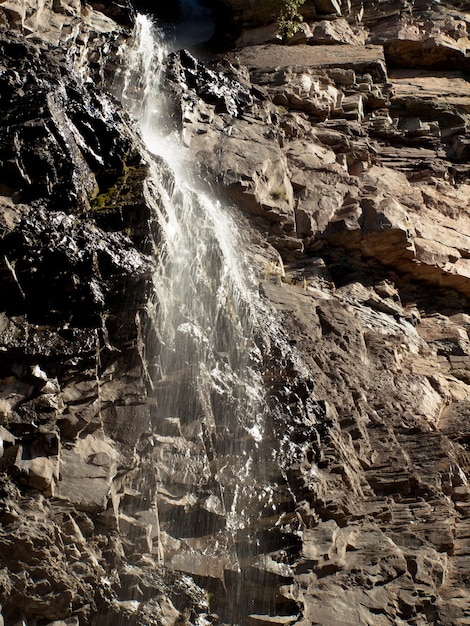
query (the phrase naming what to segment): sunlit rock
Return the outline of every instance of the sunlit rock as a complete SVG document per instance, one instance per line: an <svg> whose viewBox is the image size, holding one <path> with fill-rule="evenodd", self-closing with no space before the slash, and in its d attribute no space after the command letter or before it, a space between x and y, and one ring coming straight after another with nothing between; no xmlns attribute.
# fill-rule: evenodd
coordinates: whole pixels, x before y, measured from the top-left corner
<svg viewBox="0 0 470 626"><path fill-rule="evenodd" d="M234 19L217 15L219 38L237 43L239 50L184 52L157 56L150 21L140 18L131 37L133 14L119 3L53 2L0 3L3 114L0 147L0 444L0 597L5 624L76 626L208 624L388 625L438 623L460 626L468 616L470 490L468 477L470 354L469 282L467 33L469 17L457 2L305 2L303 28L284 46L276 35L279 8L268 2L224 1ZM163 124L148 86L165 96ZM141 130L118 102L146 120Z"/></svg>

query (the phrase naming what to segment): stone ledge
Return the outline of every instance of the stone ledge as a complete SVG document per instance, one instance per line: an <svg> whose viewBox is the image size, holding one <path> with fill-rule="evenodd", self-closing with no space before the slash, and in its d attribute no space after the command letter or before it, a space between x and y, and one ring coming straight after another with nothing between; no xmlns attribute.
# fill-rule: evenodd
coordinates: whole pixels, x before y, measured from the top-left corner
<svg viewBox="0 0 470 626"><path fill-rule="evenodd" d="M267 44L268 45L253 46L237 51L237 56L240 62L254 70L273 70L279 68L294 67L298 66L311 69L333 68L350 69L360 73L365 71L373 74L377 82L387 82L387 74L383 47L375 45L362 46L348 45L326 45L312 46L308 45L286 46Z"/></svg>

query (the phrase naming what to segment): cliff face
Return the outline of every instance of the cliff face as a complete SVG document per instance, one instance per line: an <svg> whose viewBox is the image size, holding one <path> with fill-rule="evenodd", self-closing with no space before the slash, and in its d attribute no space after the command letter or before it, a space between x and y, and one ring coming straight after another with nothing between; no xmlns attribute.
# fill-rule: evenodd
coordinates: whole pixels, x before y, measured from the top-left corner
<svg viewBox="0 0 470 626"><path fill-rule="evenodd" d="M236 215L262 295L278 312L277 338L271 329L262 364L270 404L267 435L257 454L268 458L262 479L270 486L270 503L244 533L228 532L219 500L221 483L211 468L229 459L203 443L204 424L155 421L155 405L165 392L166 380L154 385L145 339L160 230L144 189L150 163L131 119L105 91L116 71L116 52L132 23L132 12L116 3L103 5L72 0L52 3L1 2L0 277L0 437L2 441L0 523L0 600L5 625L165 624L188 623L363 625L470 623L469 502L470 314L470 230L468 34L470 8L463 3L306 1L303 28L284 46L276 38L275 14L266 3L225 1L234 49L203 64L187 53L171 54L165 69L170 115L166 125L182 133L188 166ZM188 385L185 371L175 383ZM161 164L164 179L172 174Z"/></svg>
<svg viewBox="0 0 470 626"><path fill-rule="evenodd" d="M306 22L287 46L275 41L276 24L254 10L247 15L239 2L226 2L233 14L237 49L220 60L219 69L253 94L253 103L231 116L203 101L197 110L187 93L181 93L182 125L193 159L225 198L242 208L267 242L263 291L274 303L312 374L315 399L325 402L328 431L312 461L307 454L290 473L291 488L295 495L295 508L276 522L303 539L282 593L300 604L302 614L297 623L339 624L464 623L469 617L468 588L468 383L468 235L469 203L468 156L468 8L461 3L362 3L306 2Z"/></svg>
<svg viewBox="0 0 470 626"><path fill-rule="evenodd" d="M111 18L80 2L46 4L5 2L0 5L3 28L0 39L2 61L1 82L1 302L1 480L0 581L2 612L6 624L68 623L78 624L130 622L133 607L115 593L117 571L125 562L129 579L133 579L132 565L126 558L123 543L129 541L127 553L138 552L123 526L122 537L118 532L119 500L124 497L124 476L130 500L139 465L136 447L142 433L148 431L149 409L142 363L145 308L154 261L149 254L153 237L152 215L142 193L147 168L132 121L96 85L108 72L100 57L117 49L123 31ZM162 582L153 568L141 588L161 589ZM147 541L144 530L135 541ZM157 612L157 590L151 594ZM125 24L130 14L120 14Z"/></svg>

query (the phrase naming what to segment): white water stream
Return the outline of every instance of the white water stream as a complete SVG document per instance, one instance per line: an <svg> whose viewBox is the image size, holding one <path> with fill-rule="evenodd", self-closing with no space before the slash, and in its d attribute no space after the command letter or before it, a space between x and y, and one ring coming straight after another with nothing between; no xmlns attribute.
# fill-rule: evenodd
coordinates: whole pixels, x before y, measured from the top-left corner
<svg viewBox="0 0 470 626"><path fill-rule="evenodd" d="M171 176L159 161L150 161L151 174L146 183L146 198L156 212L161 230L158 253L160 262L155 280L156 300L155 307L156 325L164 352L160 357L162 376L192 366L199 386L204 389L207 385L219 395L229 395L237 413L223 418L228 429L231 422L251 435L254 440L261 439L263 427L264 387L259 372L259 352L253 340L254 324L260 306L255 285L243 256L240 238L235 222L218 201L197 189L182 157L184 149L178 137L162 133L163 86L161 80L161 71L165 50L160 34L147 16L138 15L132 45L126 47L126 72L122 100L128 109L139 121L144 140L151 154L161 157L170 168Z"/></svg>
<svg viewBox="0 0 470 626"><path fill-rule="evenodd" d="M242 252L243 247L235 222L224 207L197 188L182 158L184 149L178 138L163 132L164 99L161 73L165 50L160 34L148 17L138 15L133 39L122 52L122 74L116 78L116 87L123 104L139 121L143 138L150 153L150 175L146 183L146 199L158 217L159 230L155 252L159 261L154 280L155 300L150 311L155 345L148 345L149 370L156 373L152 381L156 400L154 422L158 433L159 424L169 420L179 424L186 433L194 423L204 449L203 486L212 492L203 507L223 513L225 529L211 525L210 518L186 514L167 532L180 537L212 537L212 545L229 540L235 559L229 567L241 570L243 558L236 539L267 504L272 491L268 486L261 447L264 433L267 405L261 372L262 357L254 335L263 308ZM217 561L217 546L207 547L203 550L206 559L212 553ZM183 571L193 572L182 556L178 562ZM194 472L194 462L188 451L187 468ZM161 489L172 493L171 477ZM180 470L177 478L179 495L183 489ZM188 491L184 496L194 501L198 496ZM234 591L233 603L243 603Z"/></svg>

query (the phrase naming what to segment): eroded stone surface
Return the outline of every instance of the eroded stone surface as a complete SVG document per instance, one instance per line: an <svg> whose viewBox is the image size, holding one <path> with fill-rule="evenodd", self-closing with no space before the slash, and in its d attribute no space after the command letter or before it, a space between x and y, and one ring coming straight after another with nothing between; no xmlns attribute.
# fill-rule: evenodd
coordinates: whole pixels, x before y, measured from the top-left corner
<svg viewBox="0 0 470 626"><path fill-rule="evenodd" d="M468 177L467 8L450 2L342 3L326 0L305 3L306 26L288 46L274 45L272 6L226 1L238 14L233 39L251 44L205 66L187 53L173 55L166 71L173 116L166 125L181 132L191 166L220 197L240 209L245 242L264 298L276 308L282 337L263 356L272 420L254 461L271 482L260 504L260 515L244 535L229 528L217 473L229 490L236 491L229 455L215 456L202 422L170 417L156 421L154 405L172 382L187 388L190 372L182 371L151 386L151 366L144 358L145 310L157 231L141 187L147 171L128 121L105 95L77 79L70 64L99 82L113 69L112 53L122 36L129 13L118 6L71 1L52 4L1 2L2 23L18 34L2 33L3 93L0 204L1 284L0 339L1 541L0 598L5 623L72 625L213 623L330 625L465 624L469 619L469 413L470 363Z"/></svg>
<svg viewBox="0 0 470 626"><path fill-rule="evenodd" d="M467 188L468 172L466 160L467 84L463 74L443 72L443 58L457 69L463 66L468 14L447 7L435 14L416 3L408 18L405 5L398 2L379 9L351 7L356 16L354 45L314 46L306 28L291 46L261 45L244 48L231 55L229 73L247 87L251 81L254 103L236 119L218 115L204 102L182 121L186 142L196 159L204 162L204 175L217 171L220 190L242 209L280 254L285 264L273 263L268 252L262 292L275 304L313 375L316 399L325 403L324 423L330 426L318 446L306 445L295 466L288 464L289 485L296 494L296 507L278 518L283 532L302 534L302 557L290 557L292 572L280 589L286 598L297 603L302 613L296 623L345 624L457 623L468 618L468 598L465 589L465 552L468 455L463 419L468 391L467 363L468 339L464 320L468 294ZM256 148L261 139L275 160L275 165ZM259 173L264 166L263 187L270 194L260 193ZM373 47L361 48L359 32ZM253 614L256 623L269 618ZM234 183L243 193L233 194Z"/></svg>

